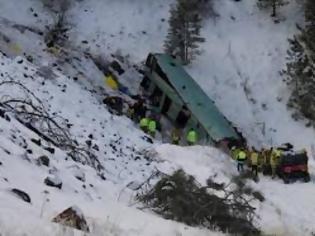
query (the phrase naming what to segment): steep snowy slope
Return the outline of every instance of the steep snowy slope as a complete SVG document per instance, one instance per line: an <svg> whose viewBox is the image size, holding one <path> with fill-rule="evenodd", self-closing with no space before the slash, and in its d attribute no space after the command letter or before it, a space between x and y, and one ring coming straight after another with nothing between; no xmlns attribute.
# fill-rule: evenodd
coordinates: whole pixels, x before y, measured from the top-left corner
<svg viewBox="0 0 315 236"><path fill-rule="evenodd" d="M67 78L55 71L50 71L54 76L45 79L39 75L40 69L27 62L25 58L19 57L13 60L1 55L0 59L1 83L0 88L3 101L11 98L30 99L18 85L9 83L5 85L1 82L8 81L21 82L26 88L30 88L36 97L40 98L44 105L48 108L49 114L57 120L57 114L69 120L71 125L70 133L83 148L88 140L92 143L90 151L94 153L100 162L104 169L97 170L88 165L71 159L66 150L62 150L48 143L41 137L19 122L12 113L7 112L0 120L0 150L1 156L0 163L0 207L1 211L0 216L1 234L8 235L74 235L73 230L51 224L51 219L57 214L71 205L78 205L83 211L91 226L91 235L172 235L176 234L187 235L207 235L210 231L188 228L183 225L167 221L127 206L135 193L132 188L142 183L159 168L168 174L177 169L177 165L161 160L149 160L142 154L144 149L152 150L152 145L141 138L145 135L135 127L129 119L111 115L104 106L97 101L94 94L85 89L72 80ZM31 199L31 203L25 203L10 191L13 187L28 193ZM49 187L43 183L46 177L58 178L62 183L62 189ZM41 165L38 160L41 155L45 155L50 159L48 167ZM20 221L21 214L26 215L27 219ZM47 151L47 147L53 148L55 152ZM41 139L40 144L31 141Z"/></svg>
<svg viewBox="0 0 315 236"><path fill-rule="evenodd" d="M241 2L227 1L216 2L216 8L221 16L215 21L210 21L205 25L203 34L207 41L203 46L204 52L194 63L190 70L194 77L207 91L221 109L236 126L240 128L251 144L258 146L265 145L278 145L285 142L291 142L300 148L305 147L309 148L313 144L314 130L305 128L302 123L294 122L286 108L286 103L289 93L279 73L284 67L288 44L287 40L296 32L296 24L301 22L302 8L294 1L283 8L280 14L287 19L277 24L274 23L267 13L259 11L255 5L255 1L246 0Z"/></svg>

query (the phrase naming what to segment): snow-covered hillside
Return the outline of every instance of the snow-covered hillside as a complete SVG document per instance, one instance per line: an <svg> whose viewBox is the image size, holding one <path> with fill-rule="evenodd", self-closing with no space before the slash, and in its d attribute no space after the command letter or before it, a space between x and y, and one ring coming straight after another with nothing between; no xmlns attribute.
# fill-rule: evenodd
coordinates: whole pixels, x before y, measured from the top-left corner
<svg viewBox="0 0 315 236"><path fill-rule="evenodd" d="M86 90L75 82L57 73L55 78L46 79L38 75L40 70L32 65L22 58L11 60L1 55L0 66L2 80L7 81L9 75L13 81L22 83L38 97L49 110L50 114L58 114L71 122L70 134L81 144L91 141L90 146L105 169L98 172L91 167L72 160L67 153L46 142L39 136L24 126L8 113L9 119L0 118L1 126L1 207L1 233L5 235L20 235L24 233L31 233L37 235L64 235L73 234L72 230L58 227L48 223L57 213L74 204L79 206L88 217L93 225L92 235L110 234L115 235L149 235L159 231L161 235L169 235L177 231L185 235L202 235L202 231L191 229L186 230L184 226L177 224L165 222L157 217L149 216L134 209L128 209L127 205L135 193L127 186L137 186L146 180L158 168L168 173L177 169L176 164L166 163L162 160L150 161L141 154L144 149L152 150L152 146L141 138L145 135L135 127L130 120L112 115L97 100L94 94ZM23 99L25 95L18 85L1 85L1 95L9 97ZM31 199L31 204L25 203L10 192L12 188L20 189L28 193ZM44 179L49 176L62 182L62 189L47 187L44 183ZM45 155L51 160L48 167L38 164L39 157ZM146 218L150 220L149 225L166 225L160 229L143 227ZM19 219L21 213L29 217L21 223ZM44 147L50 147L56 149L54 153L47 151ZM42 140L39 146L33 140ZM131 218L139 214L135 222Z"/></svg>
<svg viewBox="0 0 315 236"><path fill-rule="evenodd" d="M0 50L7 55L0 53L0 82L11 80L20 83L30 90L40 99L50 115L58 120L59 115L68 121L70 135L83 147L95 154L104 168L97 171L89 165L72 160L67 152L42 140L41 146L33 142L40 137L17 120L12 114L8 113L9 119L0 116L0 235L83 235L83 233L51 223L52 218L69 206L76 205L81 208L91 228L91 235L170 235L202 236L223 234L189 226L164 219L150 212L137 209L138 204L134 202L135 189L157 171L169 174L181 167L203 184L210 175L216 182L229 183L232 177L237 174L235 166L228 156L213 147L177 147L155 141L152 145L130 119L110 114L102 101L106 94L118 94L104 85L104 76L89 55L100 56L109 60L116 55L121 55L128 59L124 81L133 85L141 79L141 75L132 66L144 60L149 52L162 50L168 24L170 0L81 0L71 7L67 20L71 27L67 47L57 53L47 50L42 33L54 20L38 0L0 0ZM306 147L311 155L314 144L315 131L293 120L285 106L288 92L278 73L284 66L288 38L296 32L295 24L300 21L300 8L294 3L284 7L281 13L287 19L275 25L266 13L258 11L253 0L215 0L215 8L220 17L204 21L203 34L207 41L202 45L203 54L187 69L215 102L232 123L241 130L252 146L270 146L290 141L298 148ZM256 223L265 232L272 235L310 235L315 231L314 224L315 214L314 161L311 157L310 171L312 175L311 184L300 183L285 185L279 180L272 181L267 177L262 177L259 183L248 181L251 186L265 195L266 202L255 202L256 211L260 218ZM0 85L1 98L26 98L25 94L17 84ZM44 179L49 176L62 181L62 190L45 186ZM31 204L22 201L10 191L13 187L29 193ZM38 157L46 155L50 161L49 167L38 164ZM55 149L54 154L46 150L48 146ZM31 31L26 26L36 30Z"/></svg>

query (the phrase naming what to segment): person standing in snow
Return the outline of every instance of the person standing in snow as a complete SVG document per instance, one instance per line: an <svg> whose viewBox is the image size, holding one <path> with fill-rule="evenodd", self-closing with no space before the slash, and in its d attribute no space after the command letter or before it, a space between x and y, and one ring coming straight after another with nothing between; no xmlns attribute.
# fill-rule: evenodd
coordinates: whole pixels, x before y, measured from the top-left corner
<svg viewBox="0 0 315 236"><path fill-rule="evenodd" d="M242 150L241 149L236 147L237 146L233 146L231 149L231 154L230 154L234 160L237 160L238 153Z"/></svg>
<svg viewBox="0 0 315 236"><path fill-rule="evenodd" d="M188 145L191 146L196 144L197 140L197 135L196 131L192 128L189 129L191 130L189 130L186 138L187 142Z"/></svg>
<svg viewBox="0 0 315 236"><path fill-rule="evenodd" d="M150 119L148 125L148 131L151 136L152 137L154 138L155 137L156 129L156 121L154 119Z"/></svg>
<svg viewBox="0 0 315 236"><path fill-rule="evenodd" d="M279 161L279 160L281 156L281 151L279 149L275 149L271 148L270 162L272 173L272 178L274 179L276 176L276 171Z"/></svg>
<svg viewBox="0 0 315 236"><path fill-rule="evenodd" d="M179 128L174 128L171 134L171 136L172 144L176 145L180 145L179 144L181 137L181 132Z"/></svg>
<svg viewBox="0 0 315 236"><path fill-rule="evenodd" d="M148 118L144 117L140 120L140 125L139 123L141 130L143 130L146 134L148 131L149 122L150 120Z"/></svg>
<svg viewBox="0 0 315 236"><path fill-rule="evenodd" d="M243 172L244 170L244 164L247 158L247 156L246 152L242 149L242 151L241 149L237 155L236 162L237 160L237 168L238 172Z"/></svg>
<svg viewBox="0 0 315 236"><path fill-rule="evenodd" d="M250 157L252 172L253 176L256 177L258 176L258 153L253 146L252 151L250 155Z"/></svg>

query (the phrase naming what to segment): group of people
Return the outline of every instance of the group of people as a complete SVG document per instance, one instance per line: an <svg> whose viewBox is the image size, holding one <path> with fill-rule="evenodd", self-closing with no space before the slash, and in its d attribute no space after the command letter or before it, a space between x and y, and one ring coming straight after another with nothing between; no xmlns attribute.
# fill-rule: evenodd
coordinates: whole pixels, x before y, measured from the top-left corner
<svg viewBox="0 0 315 236"><path fill-rule="evenodd" d="M246 164L251 167L251 171L254 177L258 177L258 172L261 171L265 173L271 171L272 178L275 178L276 176L277 167L283 154L283 150L276 148L272 147L269 149L262 148L259 152L253 147L250 149L232 147L231 151L231 155L237 163L237 170L240 172L244 172L244 165Z"/></svg>
<svg viewBox="0 0 315 236"><path fill-rule="evenodd" d="M143 98L139 98L134 104L129 106L128 112L128 116L136 123L139 123L139 127L146 133L148 133L151 137L155 137L156 131L160 126L159 123L159 119L157 119L157 117L152 114L148 116L147 117L148 109Z"/></svg>
<svg viewBox="0 0 315 236"><path fill-rule="evenodd" d="M152 109L148 109L143 98L138 98L134 104L130 105L129 104L128 115L134 122L139 124L140 129L154 138L158 129L160 132L161 130L160 114L154 110L154 106ZM175 127L171 133L171 143L175 145L179 145L183 139L182 134L183 136L183 131L179 128ZM197 131L192 128L190 128L187 133L185 139L188 146L194 145L197 143L198 139Z"/></svg>

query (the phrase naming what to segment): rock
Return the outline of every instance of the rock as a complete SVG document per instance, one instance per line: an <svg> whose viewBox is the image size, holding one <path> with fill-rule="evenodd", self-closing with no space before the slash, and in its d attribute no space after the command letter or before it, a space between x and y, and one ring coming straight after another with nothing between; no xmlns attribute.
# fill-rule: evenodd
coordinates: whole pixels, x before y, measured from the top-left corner
<svg viewBox="0 0 315 236"><path fill-rule="evenodd" d="M48 147L44 147L45 151L46 150L52 154L54 154L55 153L55 149L53 148Z"/></svg>
<svg viewBox="0 0 315 236"><path fill-rule="evenodd" d="M107 181L107 179L103 173L99 174L98 174L101 179L105 181L106 179Z"/></svg>
<svg viewBox="0 0 315 236"><path fill-rule="evenodd" d="M39 140L32 138L31 141L39 146L41 146L41 139L37 139Z"/></svg>
<svg viewBox="0 0 315 236"><path fill-rule="evenodd" d="M44 155L42 157L41 155L38 159L38 163L39 165L43 165L49 167L50 162L50 158L49 160L48 156Z"/></svg>
<svg viewBox="0 0 315 236"><path fill-rule="evenodd" d="M21 190L14 188L10 190L12 191L11 192L15 194L17 196L24 201L28 203L31 203L31 199L27 193Z"/></svg>
<svg viewBox="0 0 315 236"><path fill-rule="evenodd" d="M97 151L99 151L99 148L97 144L94 144L92 148Z"/></svg>
<svg viewBox="0 0 315 236"><path fill-rule="evenodd" d="M62 212L55 217L52 221L59 224L77 229L88 233L89 231L90 233L89 228L86 221L84 216L82 212L78 207L74 206L72 206Z"/></svg>
<svg viewBox="0 0 315 236"><path fill-rule="evenodd" d="M44 183L48 186L57 188L61 189L62 187L62 181L56 176L52 177L48 176L44 181Z"/></svg>
<svg viewBox="0 0 315 236"><path fill-rule="evenodd" d="M86 140L86 142L85 143L89 146L87 147L91 147L92 143L91 140Z"/></svg>
<svg viewBox="0 0 315 236"><path fill-rule="evenodd" d="M85 173L80 169L75 169L74 168L73 173L75 177L76 178L81 181L84 182L85 182Z"/></svg>
<svg viewBox="0 0 315 236"><path fill-rule="evenodd" d="M121 67L120 63L116 60L115 60L111 62L110 67L120 75L121 75L125 72L123 68Z"/></svg>
<svg viewBox="0 0 315 236"><path fill-rule="evenodd" d="M153 144L153 141L150 137L146 136L142 136L141 138L145 141L149 143Z"/></svg>

